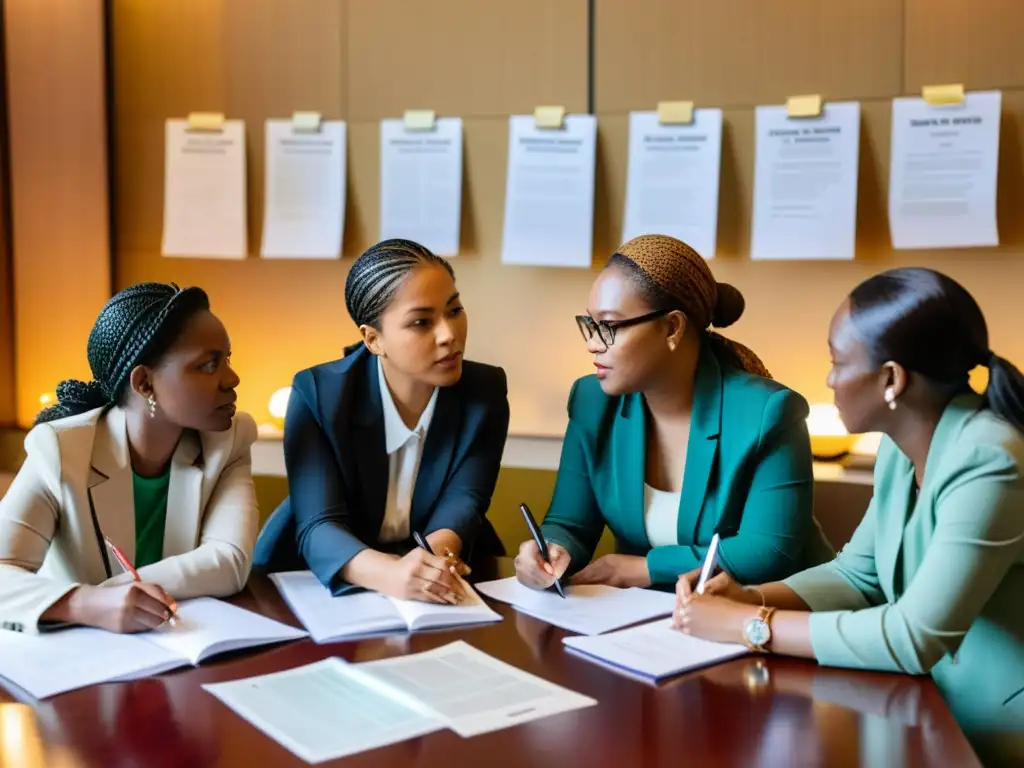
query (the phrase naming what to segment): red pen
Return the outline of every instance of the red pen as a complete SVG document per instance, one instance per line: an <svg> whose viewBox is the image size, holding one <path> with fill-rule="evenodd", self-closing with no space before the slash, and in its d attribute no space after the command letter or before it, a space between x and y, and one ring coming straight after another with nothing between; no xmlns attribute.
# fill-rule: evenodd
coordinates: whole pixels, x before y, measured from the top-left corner
<svg viewBox="0 0 1024 768"><path fill-rule="evenodd" d="M119 564L125 572L131 574L134 581L140 582L142 581L137 571L122 550L104 535L104 541L113 553ZM172 611L169 621L170 625L175 626L178 620L177 615Z"/></svg>

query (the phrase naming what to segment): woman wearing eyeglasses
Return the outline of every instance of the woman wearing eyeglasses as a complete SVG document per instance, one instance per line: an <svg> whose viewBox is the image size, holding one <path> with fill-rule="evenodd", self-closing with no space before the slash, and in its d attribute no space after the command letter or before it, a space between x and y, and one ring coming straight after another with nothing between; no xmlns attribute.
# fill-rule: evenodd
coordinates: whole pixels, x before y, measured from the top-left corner
<svg viewBox="0 0 1024 768"><path fill-rule="evenodd" d="M732 286L716 282L704 259L685 243L667 236L649 235L630 240L613 255L591 290L588 313L576 318L597 372L574 383L568 400L569 419L553 498L542 527L549 550L546 564L532 539L522 544L515 562L519 581L540 590L568 574L573 584L605 584L622 587L674 586L678 576L700 566L715 532L719 534L718 564L745 584L783 577L832 558L833 553L812 516L812 460L806 422L809 407L800 395L771 380L763 364L749 349L708 330L733 324L745 309L742 295ZM606 524L615 535L617 553L590 562Z"/></svg>

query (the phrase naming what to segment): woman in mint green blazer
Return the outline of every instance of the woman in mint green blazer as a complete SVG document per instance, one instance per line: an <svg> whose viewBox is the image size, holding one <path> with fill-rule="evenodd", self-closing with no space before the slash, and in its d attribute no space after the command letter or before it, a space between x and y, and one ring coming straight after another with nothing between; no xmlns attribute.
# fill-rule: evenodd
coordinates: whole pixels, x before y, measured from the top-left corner
<svg viewBox="0 0 1024 768"><path fill-rule="evenodd" d="M898 269L875 276L857 287L835 314L829 335L833 362L829 380L841 416L850 432L885 432L876 463L874 497L851 541L834 561L760 588L742 589L725 573L709 582L704 595L692 595L693 574L679 580L677 619L684 632L712 640L747 643L752 649L816 659L826 665L931 675L982 759L989 765L1024 765L1024 378L1014 366L988 350L988 332L981 310L967 291L947 276L926 269ZM989 382L984 397L971 392L967 375L979 364L989 369Z"/></svg>
<svg viewBox="0 0 1024 768"><path fill-rule="evenodd" d="M678 576L700 564L715 533L721 536L719 560L746 582L784 577L833 555L812 517L813 476L804 398L773 381L752 351L706 329L731 325L745 309L742 297L734 287L716 282L704 259L683 242L664 236L642 236L622 245L593 285L588 314L576 317L598 372L575 383L569 398L569 419L553 499L542 527L552 564L544 563L533 540L523 543L516 561L518 578L526 585L545 589L564 573L573 574L573 582L629 586L674 585ZM615 535L618 552L589 563L606 524Z"/></svg>

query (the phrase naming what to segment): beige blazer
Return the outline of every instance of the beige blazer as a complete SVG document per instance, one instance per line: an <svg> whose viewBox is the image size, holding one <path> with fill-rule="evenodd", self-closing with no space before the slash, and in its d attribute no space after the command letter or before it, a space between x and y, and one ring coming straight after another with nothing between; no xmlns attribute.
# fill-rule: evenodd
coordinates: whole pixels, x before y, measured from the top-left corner
<svg viewBox="0 0 1024 768"><path fill-rule="evenodd" d="M77 584L118 585L129 580L102 542L104 534L134 561L135 539L133 484L124 410L117 408L100 409L35 427L26 438L27 459L0 503L0 628L36 633L40 615ZM226 596L240 591L247 581L258 525L258 512L251 472L250 448L258 434L251 416L238 412L229 431L213 433L185 432L172 458L162 561L138 570L142 580L160 585L176 599L204 596Z"/></svg>

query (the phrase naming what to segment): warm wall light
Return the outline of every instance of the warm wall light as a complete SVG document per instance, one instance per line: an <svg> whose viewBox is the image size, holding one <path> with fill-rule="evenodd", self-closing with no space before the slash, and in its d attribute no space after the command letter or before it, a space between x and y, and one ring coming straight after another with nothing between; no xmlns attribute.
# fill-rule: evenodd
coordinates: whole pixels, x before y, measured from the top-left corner
<svg viewBox="0 0 1024 768"><path fill-rule="evenodd" d="M835 406L830 404L811 404L807 422L808 430L810 434L812 452L815 458L821 460L836 460L842 458L848 453L856 438L850 435L843 424Z"/></svg>
<svg viewBox="0 0 1024 768"><path fill-rule="evenodd" d="M269 401L268 408L270 415L279 428L283 428L284 421L291 392L291 387L285 387L275 391L271 396Z"/></svg>
<svg viewBox="0 0 1024 768"><path fill-rule="evenodd" d="M48 407L56 403L56 396L51 393L45 393L39 396L39 400L40 406L44 408Z"/></svg>

